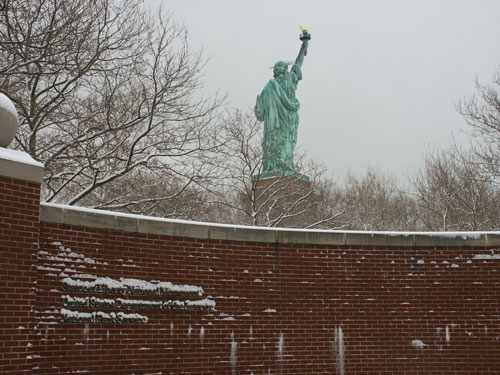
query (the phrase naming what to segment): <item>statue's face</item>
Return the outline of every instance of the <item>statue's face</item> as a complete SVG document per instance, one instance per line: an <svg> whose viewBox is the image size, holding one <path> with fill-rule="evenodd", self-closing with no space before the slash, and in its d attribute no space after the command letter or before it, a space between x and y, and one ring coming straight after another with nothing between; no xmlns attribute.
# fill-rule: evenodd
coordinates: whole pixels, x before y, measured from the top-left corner
<svg viewBox="0 0 500 375"><path fill-rule="evenodd" d="M274 76L275 78L278 77L287 71L287 63L280 61L281 62L277 62L274 66Z"/></svg>

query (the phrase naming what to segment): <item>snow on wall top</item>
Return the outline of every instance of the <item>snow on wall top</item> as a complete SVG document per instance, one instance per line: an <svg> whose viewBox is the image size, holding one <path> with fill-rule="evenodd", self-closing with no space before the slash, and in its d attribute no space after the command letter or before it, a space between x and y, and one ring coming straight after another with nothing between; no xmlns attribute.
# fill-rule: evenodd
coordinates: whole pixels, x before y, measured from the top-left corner
<svg viewBox="0 0 500 375"><path fill-rule="evenodd" d="M8 149L0 147L0 159L16 162L41 168L43 168L43 164L39 162L34 160L29 154L18 150Z"/></svg>
<svg viewBox="0 0 500 375"><path fill-rule="evenodd" d="M489 246L500 245L500 232L393 232L320 230L284 228L251 227L247 226L200 222L152 217L71 206L48 203L42 203L40 221L121 231L206 239L229 240L274 243L289 243L339 245L400 246Z"/></svg>

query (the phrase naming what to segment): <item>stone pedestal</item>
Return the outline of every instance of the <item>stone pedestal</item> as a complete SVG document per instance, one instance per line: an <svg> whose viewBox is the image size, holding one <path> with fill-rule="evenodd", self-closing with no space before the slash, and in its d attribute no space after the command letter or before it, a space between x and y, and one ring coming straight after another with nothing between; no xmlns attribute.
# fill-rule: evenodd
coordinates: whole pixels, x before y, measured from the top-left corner
<svg viewBox="0 0 500 375"><path fill-rule="evenodd" d="M312 190L312 185L309 179L299 178L305 176L297 174L293 176L276 176L263 179L261 174L254 179L254 188L255 192L254 205L254 210L258 211L258 219L259 225L267 225L268 221L272 221L280 217L284 217L278 225L282 227L304 227L305 218L309 213L306 208L317 198ZM252 199L247 196L242 196L241 198L247 210L251 211Z"/></svg>

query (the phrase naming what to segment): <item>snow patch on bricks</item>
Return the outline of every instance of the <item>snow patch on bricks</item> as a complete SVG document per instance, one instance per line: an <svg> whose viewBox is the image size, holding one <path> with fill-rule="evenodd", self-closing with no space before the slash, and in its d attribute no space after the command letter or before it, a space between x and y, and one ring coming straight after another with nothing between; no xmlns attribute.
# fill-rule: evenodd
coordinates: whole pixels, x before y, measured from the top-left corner
<svg viewBox="0 0 500 375"><path fill-rule="evenodd" d="M412 339L412 344L415 348L419 349L423 349L426 345L422 340L418 339L414 339L413 341Z"/></svg>
<svg viewBox="0 0 500 375"><path fill-rule="evenodd" d="M345 353L344 334L341 326L336 326L334 329L334 339L332 343L332 349L333 357L337 372L338 375L345 375L344 357Z"/></svg>

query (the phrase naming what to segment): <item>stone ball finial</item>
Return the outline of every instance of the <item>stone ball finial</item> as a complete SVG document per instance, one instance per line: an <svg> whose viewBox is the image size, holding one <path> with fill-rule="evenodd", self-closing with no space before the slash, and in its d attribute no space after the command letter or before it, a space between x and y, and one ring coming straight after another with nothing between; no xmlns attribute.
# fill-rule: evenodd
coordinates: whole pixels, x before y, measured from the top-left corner
<svg viewBox="0 0 500 375"><path fill-rule="evenodd" d="M7 147L11 142L14 138L17 130L18 124L18 118L16 109L13 103L7 96L0 92L0 147Z"/></svg>

